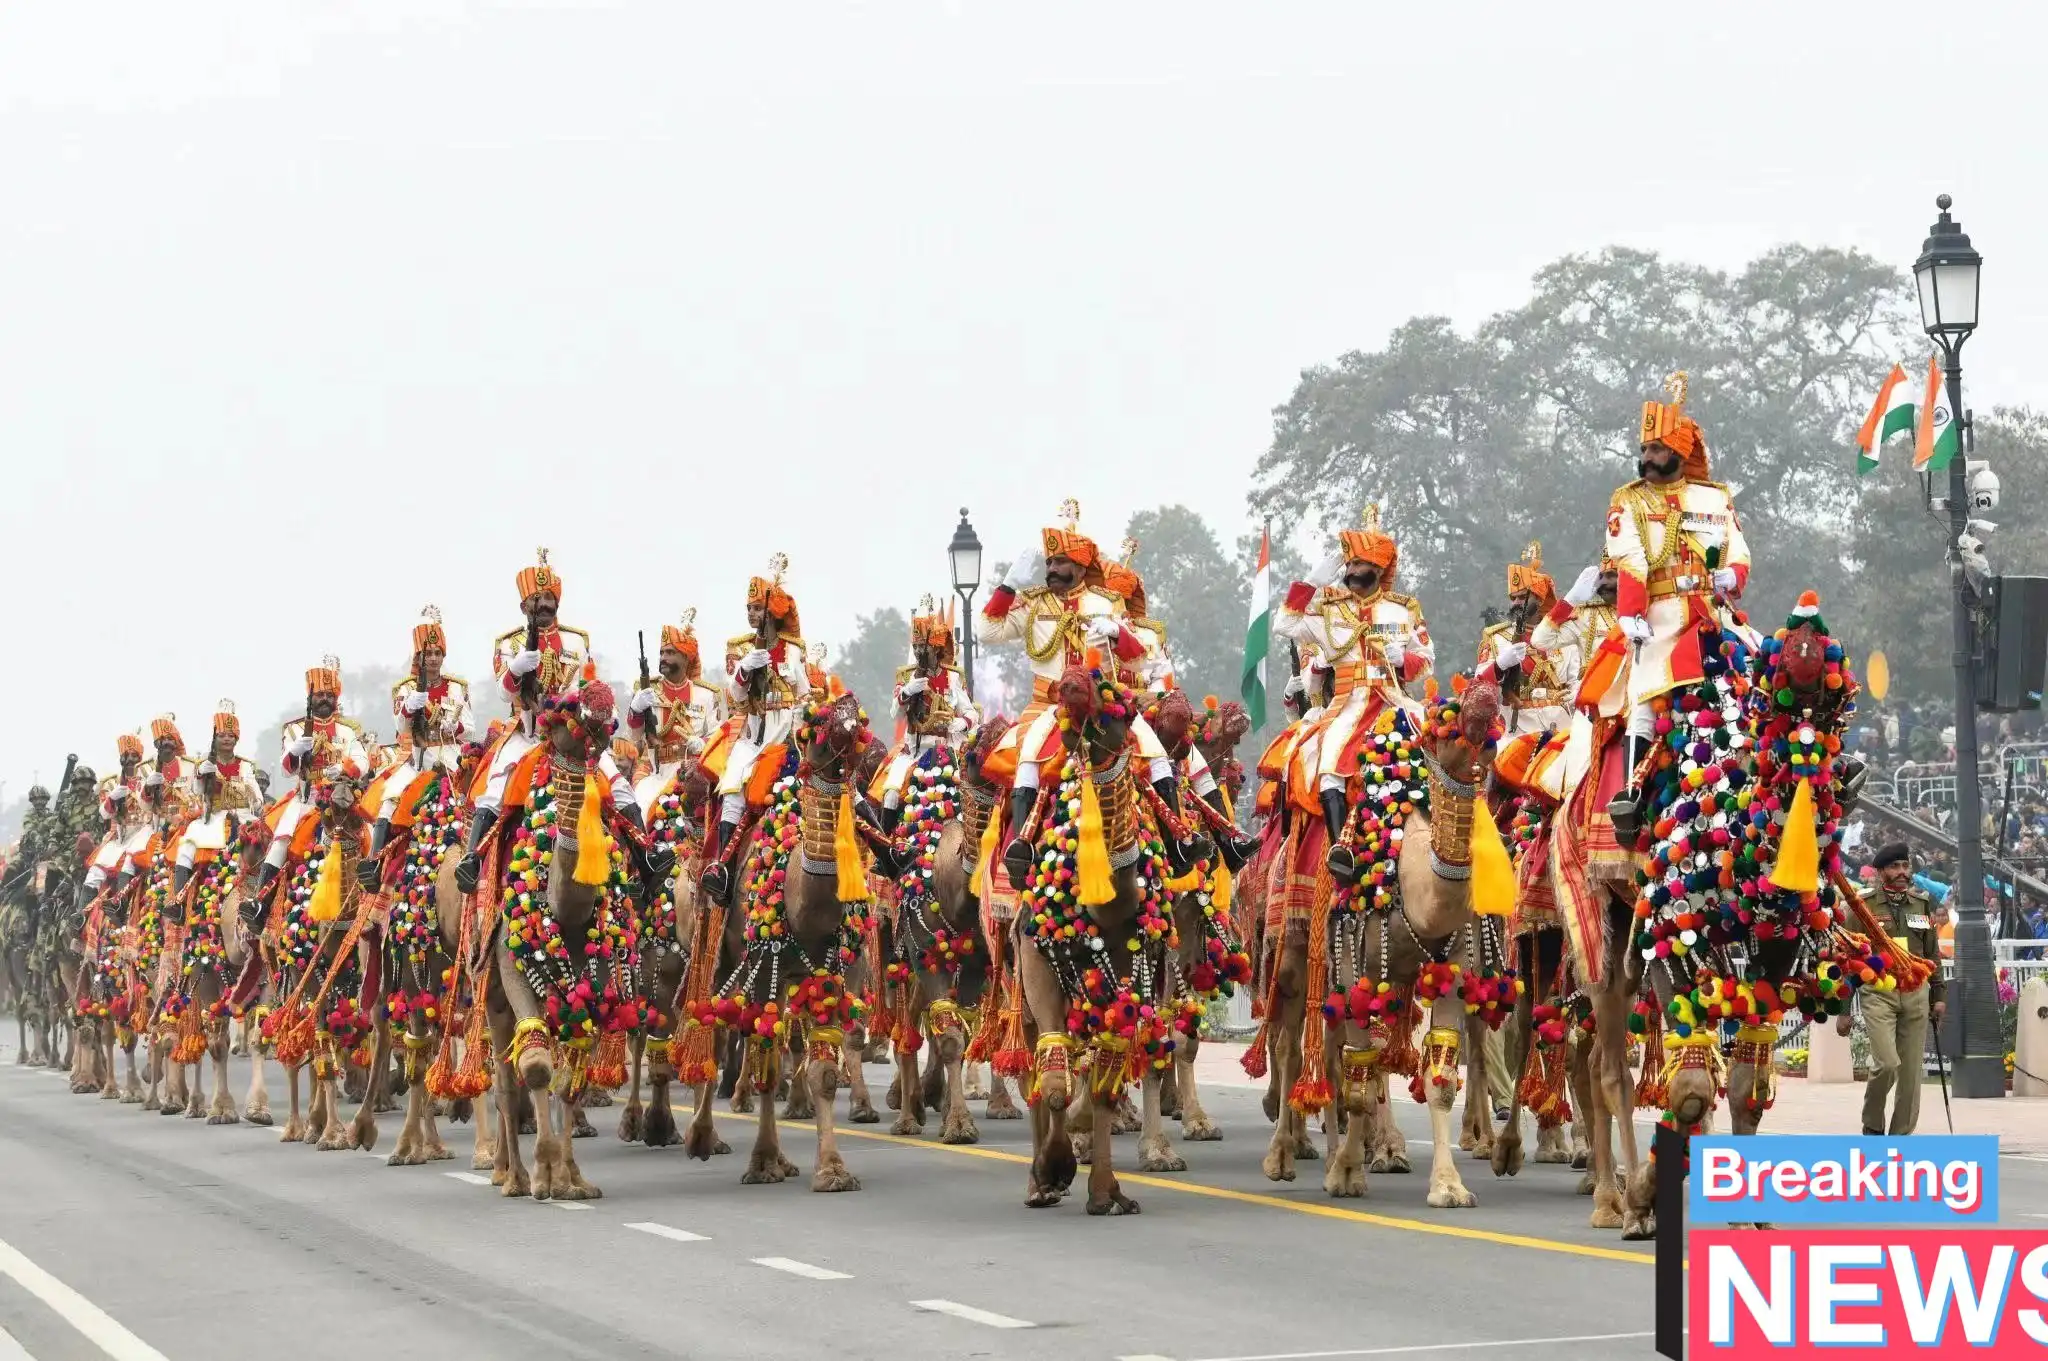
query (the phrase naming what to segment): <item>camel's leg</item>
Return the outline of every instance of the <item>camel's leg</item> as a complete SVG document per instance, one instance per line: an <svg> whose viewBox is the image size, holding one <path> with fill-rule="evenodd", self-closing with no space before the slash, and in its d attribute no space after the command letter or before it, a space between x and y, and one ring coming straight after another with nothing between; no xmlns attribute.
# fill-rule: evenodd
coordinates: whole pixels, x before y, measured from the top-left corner
<svg viewBox="0 0 2048 1361"><path fill-rule="evenodd" d="M967 1041L965 1031L947 1026L936 1038L934 1059L943 1065L946 1080L943 1098L945 1109L940 1138L944 1144L973 1144L979 1142L979 1131L969 1111L965 1077L963 1057Z"/></svg>
<svg viewBox="0 0 2048 1361"><path fill-rule="evenodd" d="M1593 1146L1593 1131L1597 1104L1591 1066L1592 1048L1589 1037L1581 1038L1582 1032L1568 1039L1566 1075L1574 1110L1573 1138L1574 1146L1573 1166L1585 1172L1577 1188L1577 1194L1591 1196L1594 1190L1593 1162L1595 1157Z"/></svg>
<svg viewBox="0 0 2048 1361"><path fill-rule="evenodd" d="M142 1054L141 1065L143 1076L143 1110L148 1111L158 1111L162 1108L164 1079L161 1060L153 1040ZM132 1061L137 1048L142 1047L139 1035L136 1044L128 1049Z"/></svg>
<svg viewBox="0 0 2048 1361"><path fill-rule="evenodd" d="M1592 1117L1589 1177L1594 1204L1589 1223L1593 1228L1614 1229L1622 1227L1623 1219L1614 1148L1614 1127L1617 1117L1616 1100L1623 1102L1619 1119L1626 1123L1627 1080L1625 1039L1620 1046L1624 1071L1619 1084L1611 1084L1601 1070L1607 1058L1601 1040L1611 1025L1626 1025L1626 1016L1611 988L1593 993L1596 1032L1592 1044L1587 1047L1583 1066L1588 1084Z"/></svg>
<svg viewBox="0 0 2048 1361"><path fill-rule="evenodd" d="M990 1096L984 1074L989 1071L986 1065L980 1063L964 1064L961 1075L965 1088L964 1096L968 1100L984 1100Z"/></svg>
<svg viewBox="0 0 2048 1361"><path fill-rule="evenodd" d="M924 1049L898 1044L895 1049L897 1070L893 1090L895 1099L887 1104L900 1112L889 1131L892 1135L913 1136L923 1133L924 1122L920 1061Z"/></svg>
<svg viewBox="0 0 2048 1361"><path fill-rule="evenodd" d="M1368 1046L1366 1033L1357 1026L1333 1024L1330 1039L1344 1046L1339 1066L1341 1077L1334 1094L1350 1118L1342 1123L1342 1136L1335 1134L1340 1122L1325 1119L1329 1146L1324 1179L1325 1193L1335 1198L1359 1198L1367 1194L1366 1135L1373 1122L1377 1085L1372 1065L1379 1054Z"/></svg>
<svg viewBox="0 0 2048 1361"><path fill-rule="evenodd" d="M1511 1177L1518 1174L1523 1164L1521 1073L1531 1061L1530 1048L1536 1043L1533 1031L1533 996L1525 992L1506 1023L1513 1029L1503 1035L1502 1042L1506 1046L1509 1071L1513 1087L1508 1118L1493 1147L1491 1165L1496 1177Z"/></svg>
<svg viewBox="0 0 2048 1361"><path fill-rule="evenodd" d="M1433 1144L1432 1170L1426 1202L1434 1208L1472 1208L1477 1198L1463 1184L1452 1153L1455 1146L1453 1109L1458 1093L1458 1055L1465 1017L1462 1001L1454 995L1438 999L1430 1005L1428 1050L1442 1056L1433 1060L1424 1075ZM1471 1101L1482 1104L1488 1099L1482 1067L1477 1091L1468 1094Z"/></svg>
<svg viewBox="0 0 2048 1361"><path fill-rule="evenodd" d="M602 1198L603 1192L583 1176L575 1158L571 1133L577 1125L580 1113L581 1097L552 1096L551 1100L561 1120L563 1135L557 1143L558 1157L556 1198L567 1200L592 1200Z"/></svg>
<svg viewBox="0 0 2048 1361"><path fill-rule="evenodd" d="M301 1142L305 1134L305 1124L300 1107L300 1079L304 1064L285 1065L284 1072L287 1080L288 1098L288 1115L284 1128L280 1133L279 1142Z"/></svg>
<svg viewBox="0 0 2048 1361"><path fill-rule="evenodd" d="M137 1061L138 1039L132 1037L121 1045L125 1063L126 1079L121 1097L123 1104L142 1104L149 1110L147 1103L151 1094L142 1081L142 1073Z"/></svg>
<svg viewBox="0 0 2048 1361"><path fill-rule="evenodd" d="M842 1041L841 1062L848 1086L850 1122L864 1124L879 1123L879 1114L874 1110L862 1060L862 1046L850 1035Z"/></svg>
<svg viewBox="0 0 2048 1361"><path fill-rule="evenodd" d="M392 1034L388 1018L380 1016L374 1027L375 1042L369 1070L367 1090L351 1126L351 1145L366 1151L374 1149L379 1137L376 1115L380 1110L394 1108L395 1104L387 1101L387 1088L392 1080Z"/></svg>
<svg viewBox="0 0 2048 1361"><path fill-rule="evenodd" d="M208 1051L214 1070L215 1093L208 1115L208 1124L219 1125L239 1123L240 1118L231 1095L229 1070L230 1040L224 1026L220 1032L210 1037Z"/></svg>
<svg viewBox="0 0 2048 1361"><path fill-rule="evenodd" d="M494 1072L491 1089L471 1107L474 1130L472 1157L472 1170L496 1172L501 1164L497 1137L498 1127L498 1099L495 1091L496 1081ZM493 1070L498 1066L487 1060Z"/></svg>
<svg viewBox="0 0 2048 1361"><path fill-rule="evenodd" d="M707 1160L714 1155L730 1153L730 1146L717 1135L714 1125L713 1103L715 1098L714 1084L709 1081L697 1084L693 1100L694 1104L692 1119L683 1137L685 1156L700 1160Z"/></svg>
<svg viewBox="0 0 2048 1361"><path fill-rule="evenodd" d="M183 1066L186 1072L186 1098L183 1115L188 1119L202 1119L206 1118L204 1082L206 1068L204 1063L195 1063Z"/></svg>
<svg viewBox="0 0 2048 1361"><path fill-rule="evenodd" d="M1463 1018L1466 1054L1465 1105L1459 1147L1481 1161L1491 1162L1496 1140L1494 1121L1494 1096L1490 1084L1487 1045L1505 1042L1475 1014L1467 1013Z"/></svg>
<svg viewBox="0 0 2048 1361"><path fill-rule="evenodd" d="M643 1140L648 1147L668 1147L682 1142L672 1110L672 1092L676 1073L670 1061L669 1036L653 1034L647 1041L648 1051L646 1058L650 1088L650 1098L643 1124Z"/></svg>
<svg viewBox="0 0 2048 1361"><path fill-rule="evenodd" d="M1055 1205L1064 1198L1076 1172L1071 1139L1066 1128L1066 1104L1069 1098L1066 1076L1062 1073L1058 1078L1058 1106L1053 1106L1045 1100L1031 1108L1033 1131L1033 1158L1027 1177L1026 1207L1043 1208Z"/></svg>
<svg viewBox="0 0 2048 1361"><path fill-rule="evenodd" d="M759 1093L757 1135L748 1168L741 1178L743 1184L775 1184L797 1174L797 1169L782 1153L779 1146L774 1098L775 1070L781 1050L779 1046L766 1048L750 1043L747 1047L755 1062L755 1071L763 1079L757 1084L765 1089Z"/></svg>
<svg viewBox="0 0 2048 1361"><path fill-rule="evenodd" d="M231 1040L229 1052L233 1056L246 1056L249 1052L249 1025L246 1017L231 1017L228 1024Z"/></svg>
<svg viewBox="0 0 2048 1361"><path fill-rule="evenodd" d="M1195 1071L1195 1058L1199 1051L1199 1039L1192 1038L1175 1052L1176 1087L1180 1101L1181 1137L1183 1141L1203 1142L1221 1140L1220 1130L1201 1105Z"/></svg>
<svg viewBox="0 0 2048 1361"><path fill-rule="evenodd" d="M787 1083L786 1104L781 1118L790 1121L809 1119L814 1116L813 1084L807 1076L808 1064L802 1050L786 1050L782 1056L784 1079Z"/></svg>
<svg viewBox="0 0 2048 1361"><path fill-rule="evenodd" d="M733 1082L730 1092L729 1109L736 1114L754 1113L754 1074L761 1060L757 1044L742 1041L737 1046L739 1053L739 1061L736 1069L728 1070Z"/></svg>
<svg viewBox="0 0 2048 1361"><path fill-rule="evenodd" d="M811 1185L814 1192L858 1191L861 1183L846 1167L837 1146L835 1123L835 1102L841 1054L839 1048L815 1045L808 1061L806 1077L814 1107L817 1144L816 1163Z"/></svg>
<svg viewBox="0 0 2048 1361"><path fill-rule="evenodd" d="M1299 1020L1299 998L1294 999L1296 1016L1290 1021L1288 1014L1288 999L1282 995L1275 1004L1275 1015L1268 1026L1270 1086L1280 1094L1275 1109L1274 1131L1261 1166L1266 1177L1274 1182L1295 1180L1297 1148L1306 1138L1305 1120L1287 1103L1287 1097L1299 1075L1302 1058L1302 1037Z"/></svg>
<svg viewBox="0 0 2048 1361"><path fill-rule="evenodd" d="M264 1057L260 1038L252 1035L248 1045L248 1051L251 1062L251 1081L244 1103L244 1116L250 1123L267 1127L274 1123L268 1100Z"/></svg>
<svg viewBox="0 0 2048 1361"><path fill-rule="evenodd" d="M316 1147L321 1151L342 1151L355 1147L354 1127L342 1121L340 1113L343 1096L343 1078L337 1070L324 1080L316 1079L323 1094L323 1119L319 1124L320 1137ZM367 1111L372 1105L366 1088L362 1105ZM340 1068L341 1060L337 1057L335 1067Z"/></svg>
<svg viewBox="0 0 2048 1361"><path fill-rule="evenodd" d="M1141 1082L1142 1115L1139 1148L1139 1168L1146 1173L1185 1171L1187 1166L1183 1157L1173 1150L1165 1134L1162 1107L1161 1079L1157 1070L1148 1070Z"/></svg>
<svg viewBox="0 0 2048 1361"><path fill-rule="evenodd" d="M1113 1170L1114 1101L1122 1094L1116 1091L1097 1099L1091 1092L1088 1098L1093 1106L1092 1150L1086 1210L1091 1216L1138 1214L1141 1207L1137 1201L1123 1194ZM1155 1093L1148 1100L1148 1105L1157 1105Z"/></svg>
<svg viewBox="0 0 2048 1361"><path fill-rule="evenodd" d="M629 1053L629 1092L627 1100L622 1109L617 1131L618 1138L623 1142L639 1142L644 1136L645 1114L641 1099L642 1070L647 1041L646 1031L642 1030L629 1035L627 1041Z"/></svg>
<svg viewBox="0 0 2048 1361"><path fill-rule="evenodd" d="M989 1093L984 1112L984 1118L993 1121L1015 1120L1021 1118L1022 1113L1011 1094L1008 1083L1003 1075L994 1071L992 1064L989 1071Z"/></svg>
<svg viewBox="0 0 2048 1361"><path fill-rule="evenodd" d="M388 1166L416 1166L425 1161L425 1127L429 1106L423 1081L408 1082L402 1125L395 1148L386 1161Z"/></svg>
<svg viewBox="0 0 2048 1361"><path fill-rule="evenodd" d="M1112 1120L1112 1134L1124 1134L1141 1132L1143 1125L1141 1114L1130 1099L1129 1087L1118 1091L1109 1109Z"/></svg>
<svg viewBox="0 0 2048 1361"><path fill-rule="evenodd" d="M1092 1164L1094 1147L1093 1130L1095 1115L1095 1106L1092 1100L1082 1099L1070 1102L1066 1120L1066 1125L1077 1165L1084 1166Z"/></svg>
<svg viewBox="0 0 2048 1361"><path fill-rule="evenodd" d="M1076 1160L1068 1123L1076 1092L1065 1051L1054 1053L1048 1047L1039 1053L1037 1100L1031 1104L1035 1151L1028 1176L1026 1205L1035 1209L1055 1205L1067 1192L1075 1178ZM1020 982L1029 1016L1038 1026L1041 1036L1063 1034L1066 1007L1061 986L1048 965L1035 949L1025 949L1017 956ZM1084 1088L1079 1095L1084 1108L1089 1098Z"/></svg>

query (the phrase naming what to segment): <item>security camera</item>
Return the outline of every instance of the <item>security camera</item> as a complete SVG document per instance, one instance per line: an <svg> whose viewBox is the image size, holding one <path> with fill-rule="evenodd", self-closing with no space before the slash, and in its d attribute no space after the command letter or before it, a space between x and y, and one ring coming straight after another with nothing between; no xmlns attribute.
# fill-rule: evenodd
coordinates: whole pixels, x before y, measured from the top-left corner
<svg viewBox="0 0 2048 1361"><path fill-rule="evenodd" d="M1998 476L1985 462L1972 461L1967 466L1967 484L1969 495L1969 509L1975 513L1996 510L2000 503L2000 482Z"/></svg>

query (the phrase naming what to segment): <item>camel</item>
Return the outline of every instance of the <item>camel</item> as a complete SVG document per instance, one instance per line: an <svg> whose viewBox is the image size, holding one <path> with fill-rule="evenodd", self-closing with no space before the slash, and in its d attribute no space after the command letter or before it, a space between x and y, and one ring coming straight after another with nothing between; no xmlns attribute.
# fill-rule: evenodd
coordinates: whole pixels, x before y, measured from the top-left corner
<svg viewBox="0 0 2048 1361"><path fill-rule="evenodd" d="M1366 1195L1369 1140L1376 1170L1406 1171L1406 1148L1385 1104L1387 1067L1382 1063L1404 1026L1408 993L1423 983L1425 966L1438 981L1449 964L1469 972L1477 967L1469 872L1469 833L1472 804L1487 771L1499 701L1498 687L1478 682L1466 689L1449 732L1416 739L1431 774L1429 808L1407 814L1393 863L1398 898L1386 906L1331 917L1327 987L1354 1000L1381 983L1391 986L1397 1014L1384 1020L1353 1006L1335 1023L1341 1040L1327 1052L1322 1074L1304 1072L1303 1019L1317 1000L1308 996L1312 956L1309 924L1290 922L1282 933L1268 1015L1273 1089L1288 1094L1262 1167L1270 1180L1292 1180L1297 1145L1305 1135L1302 1112L1292 1099L1299 1083L1325 1083L1341 1097L1341 1120L1324 1119L1327 1139L1324 1188L1334 1198ZM1428 1101L1433 1151L1427 1203L1434 1208L1469 1208L1477 1203L1455 1166L1451 1108L1458 1093L1458 1058L1465 1030L1465 1009L1458 989L1442 988L1427 1004L1427 1033L1417 1080ZM1403 701L1395 711L1416 729L1429 734L1430 727ZM1483 1071L1470 1100L1484 1103Z"/></svg>
<svg viewBox="0 0 2048 1361"><path fill-rule="evenodd" d="M230 1092L228 1030L234 980L238 979L247 954L238 916L242 884L252 884L267 840L267 828L253 819L239 824L226 849L199 866L186 894L176 905L186 927L180 970L183 1008L171 1060L180 1067L204 1057L212 1062L215 1091L210 1105L204 1102L203 1082L194 1075L187 1117L204 1118L210 1126L240 1123L241 1115Z"/></svg>

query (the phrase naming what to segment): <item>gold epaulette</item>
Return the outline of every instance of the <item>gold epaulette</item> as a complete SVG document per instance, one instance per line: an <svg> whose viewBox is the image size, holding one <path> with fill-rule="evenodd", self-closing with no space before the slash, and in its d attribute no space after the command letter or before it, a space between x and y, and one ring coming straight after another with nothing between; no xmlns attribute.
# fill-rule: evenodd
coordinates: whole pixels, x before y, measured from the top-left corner
<svg viewBox="0 0 2048 1361"><path fill-rule="evenodd" d="M1408 609L1417 620L1422 619L1422 612L1419 601L1414 597L1388 591L1381 594L1379 599L1398 604Z"/></svg>
<svg viewBox="0 0 2048 1361"><path fill-rule="evenodd" d="M895 684L899 689L915 672L915 665L908 665L897 668L895 675Z"/></svg>
<svg viewBox="0 0 2048 1361"><path fill-rule="evenodd" d="M1162 647L1167 639L1167 629L1163 622L1148 617L1141 617L1126 621L1134 627L1148 630L1156 634Z"/></svg>

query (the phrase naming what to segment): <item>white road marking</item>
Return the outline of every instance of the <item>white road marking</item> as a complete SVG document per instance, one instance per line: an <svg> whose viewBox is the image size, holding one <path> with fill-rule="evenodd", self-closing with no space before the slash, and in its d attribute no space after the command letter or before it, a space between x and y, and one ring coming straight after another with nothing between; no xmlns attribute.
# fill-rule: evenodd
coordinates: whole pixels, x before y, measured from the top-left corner
<svg viewBox="0 0 2048 1361"><path fill-rule="evenodd" d="M922 1310L942 1314L999 1329L1026 1329L1036 1327L1034 1323L1014 1318L944 1299L910 1301L912 1307Z"/></svg>
<svg viewBox="0 0 2048 1361"><path fill-rule="evenodd" d="M569 1211L588 1211L591 1207L587 1204L580 1202L565 1201L550 1199L544 1203L560 1210Z"/></svg>
<svg viewBox="0 0 2048 1361"><path fill-rule="evenodd" d="M457 1171L450 1171L443 1174L448 1177L472 1185L488 1186L492 1184L491 1179L487 1176L473 1172Z"/></svg>
<svg viewBox="0 0 2048 1361"><path fill-rule="evenodd" d="M821 1281L851 1279L850 1274L834 1271L784 1257L765 1257L750 1260L755 1264L790 1274Z"/></svg>
<svg viewBox="0 0 2048 1361"><path fill-rule="evenodd" d="M1450 1351L1527 1347L1573 1343L1639 1339L1655 1337L1654 1331L1611 1334L1491 1340L1428 1344L1366 1349L1352 1349L1205 1358L1201 1361L1325 1361L1330 1358L1372 1357Z"/></svg>
<svg viewBox="0 0 2048 1361"><path fill-rule="evenodd" d="M36 1361L31 1355L4 1327L0 1327L0 1361Z"/></svg>
<svg viewBox="0 0 2048 1361"><path fill-rule="evenodd" d="M624 1224L626 1228L679 1242L692 1242L709 1241L706 1236L654 1222L633 1222Z"/></svg>
<svg viewBox="0 0 2048 1361"><path fill-rule="evenodd" d="M8 1244L0 1240L0 1273L7 1275L65 1319L75 1329L115 1361L167 1361L162 1354L127 1329L79 1293L41 1268Z"/></svg>

